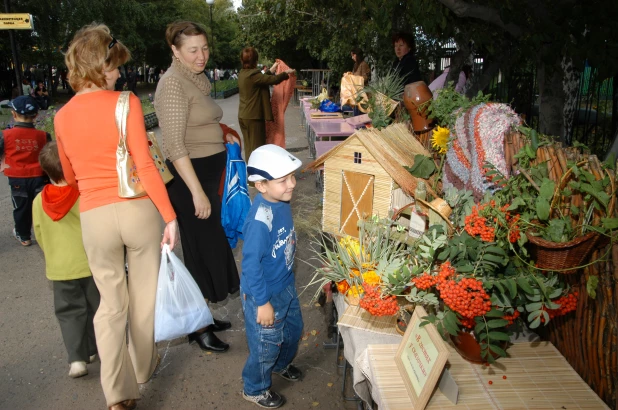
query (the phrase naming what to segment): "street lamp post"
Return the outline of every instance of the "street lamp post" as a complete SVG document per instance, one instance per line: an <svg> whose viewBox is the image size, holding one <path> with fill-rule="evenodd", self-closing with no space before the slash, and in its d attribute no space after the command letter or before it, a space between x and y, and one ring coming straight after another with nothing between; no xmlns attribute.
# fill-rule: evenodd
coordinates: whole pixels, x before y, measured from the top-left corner
<svg viewBox="0 0 618 410"><path fill-rule="evenodd" d="M214 50L214 37L213 14L213 6L215 2L215 0L206 0L206 2L210 7L210 16L211 38L211 44L209 45L209 49ZM216 99L217 95L216 86L217 69L216 65L213 60L214 69L213 72L214 95L214 99ZM210 57L211 57L211 59L213 54L211 50Z"/></svg>

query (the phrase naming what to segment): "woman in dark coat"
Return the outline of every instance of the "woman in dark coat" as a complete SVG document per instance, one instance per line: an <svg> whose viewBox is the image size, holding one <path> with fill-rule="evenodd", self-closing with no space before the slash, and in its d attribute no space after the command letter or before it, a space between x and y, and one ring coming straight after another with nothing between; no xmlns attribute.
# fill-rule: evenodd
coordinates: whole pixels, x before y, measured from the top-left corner
<svg viewBox="0 0 618 410"><path fill-rule="evenodd" d="M278 84L289 78L289 73L294 73L293 69L287 70L277 75L272 74L276 69L277 63L263 74L257 67L258 53L253 47L247 47L242 50L240 57L242 68L238 76L239 98L239 111L238 115L239 123L243 136L245 147L245 160L248 160L254 149L266 144L266 128L265 121L273 121L273 116L270 101L269 86Z"/></svg>
<svg viewBox="0 0 618 410"><path fill-rule="evenodd" d="M403 32L395 34L392 38L392 42L396 56L396 58L393 62L392 66L393 70L397 71L403 80L403 86L422 80L418 63L415 54L415 42L414 38L411 34Z"/></svg>

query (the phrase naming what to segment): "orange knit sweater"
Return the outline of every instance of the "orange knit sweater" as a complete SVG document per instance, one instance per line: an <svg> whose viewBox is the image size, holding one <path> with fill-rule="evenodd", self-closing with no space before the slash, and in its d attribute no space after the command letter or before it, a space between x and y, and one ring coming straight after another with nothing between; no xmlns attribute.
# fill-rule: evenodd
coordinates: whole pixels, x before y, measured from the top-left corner
<svg viewBox="0 0 618 410"><path fill-rule="evenodd" d="M108 91L98 91L74 96L56 115L54 124L60 159L62 164L65 180L71 185L77 186L81 194L80 205L80 213L108 204L130 200L118 196L118 176L116 168L116 150L119 138L115 122L115 108L120 92ZM174 220L176 216L169 199L164 183L149 154L144 120L140 100L132 93L129 100L129 113L127 123L127 144L135 163L142 183L149 196L136 199L151 198L166 223Z"/></svg>

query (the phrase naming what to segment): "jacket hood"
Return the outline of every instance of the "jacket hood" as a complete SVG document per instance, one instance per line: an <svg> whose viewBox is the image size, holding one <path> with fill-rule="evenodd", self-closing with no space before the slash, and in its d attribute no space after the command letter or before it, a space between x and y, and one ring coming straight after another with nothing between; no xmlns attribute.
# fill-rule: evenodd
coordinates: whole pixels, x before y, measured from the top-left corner
<svg viewBox="0 0 618 410"><path fill-rule="evenodd" d="M56 186L48 183L44 188L41 194L42 196L42 206L44 211L53 221L57 221L61 219L69 212L76 202L79 197L79 191L70 186Z"/></svg>

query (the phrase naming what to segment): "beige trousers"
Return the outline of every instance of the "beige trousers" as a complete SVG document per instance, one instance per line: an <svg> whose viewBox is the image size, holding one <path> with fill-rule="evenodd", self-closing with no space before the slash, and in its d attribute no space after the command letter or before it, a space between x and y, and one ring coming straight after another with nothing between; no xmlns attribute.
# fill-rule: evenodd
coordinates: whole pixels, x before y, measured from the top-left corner
<svg viewBox="0 0 618 410"><path fill-rule="evenodd" d="M94 318L94 325L98 350L101 362L101 383L108 406L130 399L140 399L138 383L146 383L156 368L157 352L154 340L154 312L160 256L160 243L162 231L161 217L150 199L141 199L106 205L81 213L83 240L90 267L101 298L99 307ZM125 273L125 247L129 269L128 282ZM129 341L127 349L126 337L127 320Z"/></svg>

